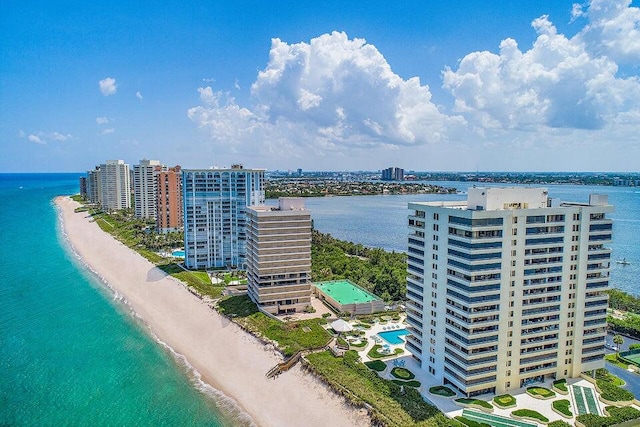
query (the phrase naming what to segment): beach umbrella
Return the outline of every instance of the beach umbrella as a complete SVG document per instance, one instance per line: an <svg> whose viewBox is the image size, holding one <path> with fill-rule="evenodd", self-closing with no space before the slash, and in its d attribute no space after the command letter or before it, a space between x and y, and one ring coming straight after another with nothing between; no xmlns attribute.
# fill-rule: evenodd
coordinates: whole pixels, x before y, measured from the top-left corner
<svg viewBox="0 0 640 427"><path fill-rule="evenodd" d="M340 333L344 332L348 332L353 330L353 327L347 322L342 319L339 319L331 323L331 328Z"/></svg>

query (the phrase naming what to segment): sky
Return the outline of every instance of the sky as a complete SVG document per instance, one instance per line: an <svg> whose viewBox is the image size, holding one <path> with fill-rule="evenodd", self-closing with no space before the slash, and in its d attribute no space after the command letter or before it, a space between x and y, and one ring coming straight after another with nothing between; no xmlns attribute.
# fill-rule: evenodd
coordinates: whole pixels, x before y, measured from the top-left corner
<svg viewBox="0 0 640 427"><path fill-rule="evenodd" d="M0 18L0 172L45 172L84 171L109 159L122 159L133 165L146 158L185 168L225 167L235 163L272 170L378 170L392 166L419 171L595 171L632 172L640 170L640 10L638 0L546 1L374 1L273 2L257 1L78 2L2 0Z"/></svg>

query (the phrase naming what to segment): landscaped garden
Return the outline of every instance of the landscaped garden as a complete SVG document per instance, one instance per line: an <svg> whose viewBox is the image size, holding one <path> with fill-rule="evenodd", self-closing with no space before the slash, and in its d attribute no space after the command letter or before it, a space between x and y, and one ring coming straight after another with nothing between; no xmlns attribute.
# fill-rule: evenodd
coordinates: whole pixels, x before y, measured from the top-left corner
<svg viewBox="0 0 640 427"><path fill-rule="evenodd" d="M381 344L376 344L371 348L367 354L368 357L372 359L379 359L387 357L404 353L404 350L401 348L397 348L392 352L385 353L380 351L385 349Z"/></svg>
<svg viewBox="0 0 640 427"><path fill-rule="evenodd" d="M568 389L566 383L566 379L561 379L553 382L553 388L560 392L564 394L568 394Z"/></svg>
<svg viewBox="0 0 640 427"><path fill-rule="evenodd" d="M434 386L430 388L429 387L429 392L435 395L438 395L444 397L452 397L456 395L454 391L449 388L445 386Z"/></svg>
<svg viewBox="0 0 640 427"><path fill-rule="evenodd" d="M402 367L394 367L391 372L391 376L392 375L397 378L403 380L410 380L416 377L415 376L410 370Z"/></svg>
<svg viewBox="0 0 640 427"><path fill-rule="evenodd" d="M640 411L631 407L623 407L607 406L604 411L609 416L603 416L592 414L577 415L576 420L586 427L606 427L621 423L628 421L640 419Z"/></svg>
<svg viewBox="0 0 640 427"><path fill-rule="evenodd" d="M454 401L463 405L472 406L476 406L482 408L491 410L493 407L490 403L483 400L477 399L463 398L459 398Z"/></svg>
<svg viewBox="0 0 640 427"><path fill-rule="evenodd" d="M380 372L384 371L387 367L385 363L379 360L376 360L372 361L364 362L364 363L367 367L375 371Z"/></svg>
<svg viewBox="0 0 640 427"><path fill-rule="evenodd" d="M548 399L552 398L556 396L555 392L547 388L543 387L535 386L537 387L530 387L526 389L526 392L533 397L535 397L541 399Z"/></svg>
<svg viewBox="0 0 640 427"><path fill-rule="evenodd" d="M511 412L512 416L530 419L542 422L543 423L548 423L549 419L540 413L536 411L528 409L519 409Z"/></svg>
<svg viewBox="0 0 640 427"><path fill-rule="evenodd" d="M516 404L516 398L509 394L505 394L503 395L497 396L493 398L493 401L495 405L502 409L510 408L515 406Z"/></svg>
<svg viewBox="0 0 640 427"><path fill-rule="evenodd" d="M573 414L570 409L571 407L570 401L566 399L561 399L563 400L558 400L553 402L552 405L553 408L562 415L567 417L568 418L574 417L573 416Z"/></svg>
<svg viewBox="0 0 640 427"><path fill-rule="evenodd" d="M601 398L609 402L627 402L632 401L635 397L631 392L615 385L613 383L603 380L596 380L596 385L599 390Z"/></svg>

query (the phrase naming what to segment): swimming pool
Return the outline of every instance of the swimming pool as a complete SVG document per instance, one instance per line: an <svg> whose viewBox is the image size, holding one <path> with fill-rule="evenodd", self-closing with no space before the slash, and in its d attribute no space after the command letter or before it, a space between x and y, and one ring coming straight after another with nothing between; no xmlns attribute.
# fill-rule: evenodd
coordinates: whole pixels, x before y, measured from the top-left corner
<svg viewBox="0 0 640 427"><path fill-rule="evenodd" d="M173 251L172 254L173 257L184 258L185 256L185 251L183 250L176 250L178 251Z"/></svg>
<svg viewBox="0 0 640 427"><path fill-rule="evenodd" d="M396 330L386 331L378 333L380 337L390 344L395 345L402 344L404 341L399 337L410 334L406 329L398 329Z"/></svg>

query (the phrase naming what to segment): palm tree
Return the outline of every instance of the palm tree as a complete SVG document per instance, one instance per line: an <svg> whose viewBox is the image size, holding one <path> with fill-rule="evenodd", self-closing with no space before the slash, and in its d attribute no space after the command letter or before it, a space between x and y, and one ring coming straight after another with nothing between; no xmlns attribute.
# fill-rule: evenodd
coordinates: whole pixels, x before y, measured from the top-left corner
<svg viewBox="0 0 640 427"><path fill-rule="evenodd" d="M624 340L624 339L621 335L617 334L619 335L615 335L613 339L613 343L617 345L617 351L619 354L620 350L620 346L623 344Z"/></svg>

